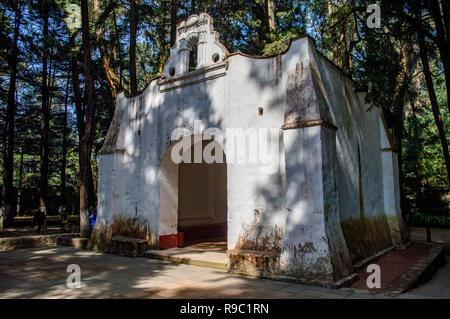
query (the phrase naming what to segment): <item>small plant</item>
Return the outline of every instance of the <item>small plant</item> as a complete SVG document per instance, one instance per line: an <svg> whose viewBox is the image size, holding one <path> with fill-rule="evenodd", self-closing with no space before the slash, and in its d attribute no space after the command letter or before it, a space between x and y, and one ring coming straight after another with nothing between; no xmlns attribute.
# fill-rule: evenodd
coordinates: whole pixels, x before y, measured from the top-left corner
<svg viewBox="0 0 450 319"><path fill-rule="evenodd" d="M418 212L414 212L416 213L407 214L406 217L406 221L410 226L417 227L424 227L428 226L433 227L450 227L450 216L440 215L431 215L425 214Z"/></svg>

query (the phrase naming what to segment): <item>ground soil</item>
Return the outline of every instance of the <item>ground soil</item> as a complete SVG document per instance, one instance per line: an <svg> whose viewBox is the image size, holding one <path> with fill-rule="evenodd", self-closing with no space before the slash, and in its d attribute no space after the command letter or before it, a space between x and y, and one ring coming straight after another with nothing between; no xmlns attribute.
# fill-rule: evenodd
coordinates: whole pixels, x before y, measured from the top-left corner
<svg viewBox="0 0 450 319"><path fill-rule="evenodd" d="M367 279L373 272L367 272L367 267L364 267L358 274L359 280L353 283L351 287L353 288L381 292L385 290L394 280L404 273L411 267L415 265L419 260L427 254L431 247L430 245L415 243L406 249L396 249L390 252L372 263L380 266L381 276L381 288L368 288L366 283Z"/></svg>

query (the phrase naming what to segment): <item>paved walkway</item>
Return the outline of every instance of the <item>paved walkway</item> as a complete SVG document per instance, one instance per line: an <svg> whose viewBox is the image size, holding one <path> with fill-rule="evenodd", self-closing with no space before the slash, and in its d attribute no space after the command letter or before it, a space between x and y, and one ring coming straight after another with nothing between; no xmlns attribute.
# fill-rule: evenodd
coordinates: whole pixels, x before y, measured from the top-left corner
<svg viewBox="0 0 450 319"><path fill-rule="evenodd" d="M412 295L421 296L425 296L428 298L441 298L450 299L450 259L447 255L447 263L438 270L428 282L408 292L408 294Z"/></svg>
<svg viewBox="0 0 450 319"><path fill-rule="evenodd" d="M276 281L252 278L230 274L223 270L167 262L143 258L130 258L65 247L56 247L52 248L37 248L0 252L0 298L197 298L319 298L389 298L383 295L378 295L363 291L347 288L337 290ZM431 282L416 290L398 297L403 298L431 297L450 298L450 265L440 269ZM66 281L68 274L65 268L70 264L78 264L81 269L81 289L67 288Z"/></svg>

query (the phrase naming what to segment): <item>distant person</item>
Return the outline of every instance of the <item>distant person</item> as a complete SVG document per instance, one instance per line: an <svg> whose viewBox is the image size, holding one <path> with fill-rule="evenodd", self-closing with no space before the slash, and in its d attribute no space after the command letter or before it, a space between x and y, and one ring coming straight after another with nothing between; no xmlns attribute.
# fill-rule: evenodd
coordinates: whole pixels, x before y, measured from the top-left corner
<svg viewBox="0 0 450 319"><path fill-rule="evenodd" d="M65 206L61 205L58 210L59 216L60 214L61 226L61 232L64 233L65 233L65 227L69 220L68 219L68 214Z"/></svg>
<svg viewBox="0 0 450 319"><path fill-rule="evenodd" d="M41 207L35 212L34 219L34 223L37 224L37 232L39 233L41 232L41 228L45 223L46 219L46 215L43 208Z"/></svg>
<svg viewBox="0 0 450 319"><path fill-rule="evenodd" d="M90 224L90 230L91 232L94 228L97 216L97 212L95 207L90 207L89 210L90 216L89 214Z"/></svg>

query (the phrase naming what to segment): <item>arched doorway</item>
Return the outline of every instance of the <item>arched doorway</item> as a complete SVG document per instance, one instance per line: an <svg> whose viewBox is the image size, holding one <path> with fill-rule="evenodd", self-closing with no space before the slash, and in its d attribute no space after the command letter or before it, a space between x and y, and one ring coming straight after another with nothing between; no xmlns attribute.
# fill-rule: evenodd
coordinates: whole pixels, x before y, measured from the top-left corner
<svg viewBox="0 0 450 319"><path fill-rule="evenodd" d="M179 178L178 197L178 231L184 233L184 240L188 242L202 240L226 240L227 224L227 174L226 163L207 163L202 156L201 163L194 163L194 151L195 145L192 145L190 150L191 158L190 163L180 163L178 174ZM208 143L215 143L214 141L208 140L203 140L202 153Z"/></svg>
<svg viewBox="0 0 450 319"><path fill-rule="evenodd" d="M184 236L184 243L188 245L192 242L211 241L226 241L227 229L227 172L226 159L222 148L216 141L208 140L200 140L195 142L192 136L190 144L174 149L177 142L171 145L163 156L160 166L160 248L169 248L179 246L181 232ZM212 162L202 156L198 156L199 152L204 153L206 147L208 152L213 148L212 155L216 158L223 158L221 162ZM182 150L183 161L178 164L174 163L171 154L172 150L177 151ZM220 152L220 156L216 156L215 152ZM197 156L194 155L197 151Z"/></svg>

